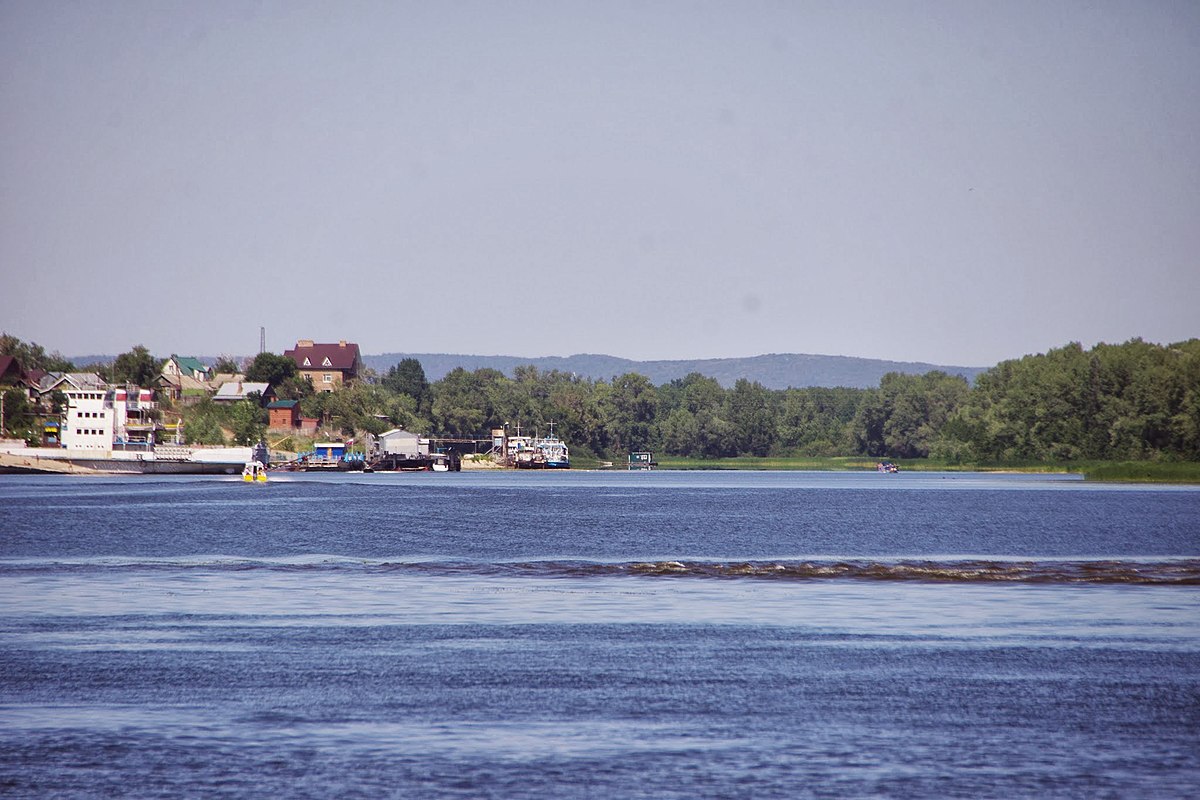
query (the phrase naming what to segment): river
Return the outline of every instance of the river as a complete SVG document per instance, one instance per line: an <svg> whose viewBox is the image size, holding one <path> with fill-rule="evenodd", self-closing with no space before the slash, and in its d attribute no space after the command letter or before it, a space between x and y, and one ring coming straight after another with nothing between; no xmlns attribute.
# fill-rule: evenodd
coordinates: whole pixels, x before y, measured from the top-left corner
<svg viewBox="0 0 1200 800"><path fill-rule="evenodd" d="M1093 484L1067 476L765 472L569 472L276 475L265 485L224 478L9 476L0 479L0 789L6 797L313 797L514 798L1079 797L1189 797L1200 783L1200 488Z"/></svg>

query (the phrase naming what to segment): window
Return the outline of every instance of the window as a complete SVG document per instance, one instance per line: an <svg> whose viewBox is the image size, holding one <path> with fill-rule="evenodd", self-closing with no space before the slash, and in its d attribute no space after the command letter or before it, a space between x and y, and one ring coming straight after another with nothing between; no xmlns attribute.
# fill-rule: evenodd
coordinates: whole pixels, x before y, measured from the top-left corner
<svg viewBox="0 0 1200 800"><path fill-rule="evenodd" d="M331 373L325 373L323 376L323 382L328 384L333 382L332 375Z"/></svg>

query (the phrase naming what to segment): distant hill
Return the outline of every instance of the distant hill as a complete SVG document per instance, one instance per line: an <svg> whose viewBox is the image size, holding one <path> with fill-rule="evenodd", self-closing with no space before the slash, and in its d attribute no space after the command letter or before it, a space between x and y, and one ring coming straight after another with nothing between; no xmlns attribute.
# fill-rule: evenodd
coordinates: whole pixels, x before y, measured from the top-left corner
<svg viewBox="0 0 1200 800"><path fill-rule="evenodd" d="M604 355L581 354L564 357L527 358L512 356L486 356L443 354L388 353L362 356L366 365L382 373L405 358L414 358L420 361L428 379L436 382L457 366L469 370L492 368L511 376L516 366L532 365L543 371L557 370L592 379L607 380L632 371L645 376L655 385L660 385L696 372L713 378L728 389L740 378L761 383L766 388L779 389L791 387L838 387L870 388L877 386L884 375L890 372L921 374L934 370L961 375L969 381L988 368L938 365L920 362L902 362L851 357L801 354L773 354L739 358L687 360L637 361Z"/></svg>
<svg viewBox="0 0 1200 800"><path fill-rule="evenodd" d="M405 358L415 358L420 361L429 381L437 381L458 366L471 371L482 368L496 369L511 377L515 368L524 365L532 365L543 371L556 370L596 380L608 380L631 371L643 375L657 386L696 372L715 379L726 388L732 387L741 377L769 388L834 387L873 388L886 373L922 374L934 370L960 375L970 381L988 368L939 365L922 362L901 362L853 357L801 354L772 354L741 358L639 361L605 355L583 354L561 357L489 356L450 354L386 353L377 355L363 355L364 364L382 374ZM69 357L76 365L111 363L115 356L94 355ZM217 358L200 356L199 360L212 364Z"/></svg>
<svg viewBox="0 0 1200 800"><path fill-rule="evenodd" d="M87 371L89 367L96 365L104 365L111 364L115 359L116 355L85 355L83 356L68 356L67 358L80 370Z"/></svg>

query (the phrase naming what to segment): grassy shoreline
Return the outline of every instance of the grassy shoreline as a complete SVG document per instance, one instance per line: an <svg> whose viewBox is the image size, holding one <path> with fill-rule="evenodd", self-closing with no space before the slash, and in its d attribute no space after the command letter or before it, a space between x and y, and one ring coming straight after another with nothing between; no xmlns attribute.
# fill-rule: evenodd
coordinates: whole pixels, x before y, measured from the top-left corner
<svg viewBox="0 0 1200 800"><path fill-rule="evenodd" d="M1089 481L1200 484L1200 462L1115 462L1101 461L1050 463L1015 462L1011 463L953 463L932 459L893 459L902 471L925 472L997 472L1043 474L1081 474ZM711 459L660 457L658 463L660 469L685 470L795 470L818 471L873 471L879 460L865 457L743 457Z"/></svg>

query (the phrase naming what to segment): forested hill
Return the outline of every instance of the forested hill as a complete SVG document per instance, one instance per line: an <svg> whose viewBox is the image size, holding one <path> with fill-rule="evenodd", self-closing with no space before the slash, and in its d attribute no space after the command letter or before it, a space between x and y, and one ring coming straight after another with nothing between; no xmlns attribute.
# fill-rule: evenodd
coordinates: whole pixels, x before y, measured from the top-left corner
<svg viewBox="0 0 1200 800"><path fill-rule="evenodd" d="M740 378L756 382L769 389L816 387L872 388L878 386L882 377L891 372L919 375L935 370L962 376L970 382L986 368L939 365L837 356L798 354L773 354L739 358L683 360L637 361L604 355L581 354L564 357L525 358L513 356L490 356L439 354L387 353L378 355L364 355L364 363L382 374L405 358L414 358L420 361L429 381L438 381L457 366L470 371L483 368L495 369L510 377L517 366L532 365L542 371L556 370L595 380L607 380L630 372L644 375L656 387L695 372L716 379L724 388L731 388Z"/></svg>

